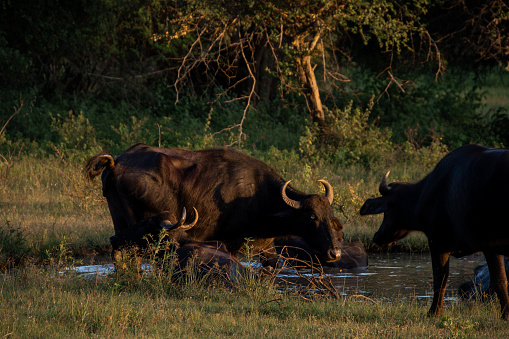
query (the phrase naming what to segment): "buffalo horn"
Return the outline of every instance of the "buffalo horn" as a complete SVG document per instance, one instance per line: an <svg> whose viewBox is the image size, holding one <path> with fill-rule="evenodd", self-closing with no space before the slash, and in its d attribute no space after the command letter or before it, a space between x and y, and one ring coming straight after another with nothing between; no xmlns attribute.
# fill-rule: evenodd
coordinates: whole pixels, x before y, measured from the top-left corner
<svg viewBox="0 0 509 339"><path fill-rule="evenodd" d="M332 205L333 201L334 194L333 193L333 189L331 185L325 180L321 180L323 179L317 181L321 182L324 185L325 189L325 195L331 205Z"/></svg>
<svg viewBox="0 0 509 339"><path fill-rule="evenodd" d="M199 216L197 211L196 208L193 207L194 213L195 211L195 216L194 220L187 224L182 225L181 228L184 230L188 230L195 226L198 220Z"/></svg>
<svg viewBox="0 0 509 339"><path fill-rule="evenodd" d="M163 228L170 230L181 228L184 230L188 230L190 229L197 223L198 219L198 214L197 210L193 206L193 208L195 212L195 217L193 221L191 223L185 224L184 223L187 215L185 206L183 208L182 215L180 220L173 224L166 220L162 221L160 225Z"/></svg>
<svg viewBox="0 0 509 339"><path fill-rule="evenodd" d="M383 177L380 183L379 188L379 192L383 195L384 195L390 191L390 188L387 183L387 179L390 173L390 171L388 171Z"/></svg>
<svg viewBox="0 0 509 339"><path fill-rule="evenodd" d="M290 199L287 195L286 193L286 189L291 180L288 180L281 188L281 194L284 201L287 205L291 207L296 209L300 209L301 208L301 204L299 201Z"/></svg>

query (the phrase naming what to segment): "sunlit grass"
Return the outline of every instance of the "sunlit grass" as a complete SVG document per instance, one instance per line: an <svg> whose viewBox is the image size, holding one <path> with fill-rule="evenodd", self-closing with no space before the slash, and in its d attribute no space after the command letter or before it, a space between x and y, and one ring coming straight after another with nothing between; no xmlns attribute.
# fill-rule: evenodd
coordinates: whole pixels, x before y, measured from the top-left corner
<svg viewBox="0 0 509 339"><path fill-rule="evenodd" d="M316 338L331 337L343 338L376 337L388 338L399 337L504 337L509 335L509 329L500 318L498 302L494 299L487 302L472 305L455 302L447 304L443 316L436 318L426 317L427 306L417 302L407 301L371 301L360 298L346 298L332 299L320 297L309 300L277 292L260 283L247 291L239 291L201 286L199 290L171 284L163 275L154 277L128 281L109 278L85 279L71 275L63 275L52 269L44 269L34 265L0 276L0 319L0 334L14 338L41 337L71 337L75 338L104 337L213 337L281 338L310 337Z"/></svg>
<svg viewBox="0 0 509 339"><path fill-rule="evenodd" d="M82 178L80 164L71 165L52 159L38 159L27 157L15 162L8 172L4 172L0 193L0 228L14 230L22 234L24 239L24 246L29 250L30 254L42 260L49 257L60 244L64 243L69 247L72 254L78 256L83 256L95 251L100 252L109 251L109 237L113 231L109 214L105 202L102 198L99 182L92 187L86 186Z"/></svg>

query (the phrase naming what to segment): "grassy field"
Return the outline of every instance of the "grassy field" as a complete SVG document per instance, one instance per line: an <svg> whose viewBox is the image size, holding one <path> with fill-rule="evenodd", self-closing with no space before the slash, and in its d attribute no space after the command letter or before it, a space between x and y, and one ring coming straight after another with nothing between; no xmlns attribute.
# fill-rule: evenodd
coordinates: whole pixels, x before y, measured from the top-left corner
<svg viewBox="0 0 509 339"><path fill-rule="evenodd" d="M0 167L0 257L4 273L0 275L0 337L11 338L167 337L172 336L187 338L230 337L340 337L344 338L373 337L501 337L509 335L509 329L500 319L498 300L469 304L448 302L443 318L427 318L428 303L355 297L339 297L329 290L325 293L281 292L273 277L261 278L250 273L232 288L207 283L197 278L175 281L168 272L160 270L148 276L114 274L109 276L86 279L70 274L61 274L63 267L71 267L110 254L109 237L114 232L105 201L101 195L100 180L86 185L82 178L83 161L70 161L60 157L42 158L22 157ZM343 223L347 241L362 241L369 250L377 250L370 240L380 223L380 216L360 217L358 211L365 199L377 195L378 182L387 168L337 168L324 164L300 164L287 153L274 152L257 154L294 183L297 188L309 192L318 192L323 188L315 181L323 177L333 185L335 192L334 211ZM422 177L430 168L432 161L420 166L397 165L390 169L392 180L412 181ZM421 234L404 240L397 250L426 251L426 241Z"/></svg>
<svg viewBox="0 0 509 339"><path fill-rule="evenodd" d="M248 278L231 289L208 286L199 280L191 280L184 283L175 283L163 274L156 274L143 278L113 276L106 278L87 279L59 273L57 266L28 266L0 277L0 336L11 338L87 338L94 337L133 338L224 338L294 338L298 337L313 338L406 338L410 337L447 338L501 338L509 335L507 324L499 319L499 306L496 300L472 304L448 303L443 317L431 318L426 316L427 305L416 302L403 301L369 300L355 297L339 298L302 296L277 292L270 280Z"/></svg>

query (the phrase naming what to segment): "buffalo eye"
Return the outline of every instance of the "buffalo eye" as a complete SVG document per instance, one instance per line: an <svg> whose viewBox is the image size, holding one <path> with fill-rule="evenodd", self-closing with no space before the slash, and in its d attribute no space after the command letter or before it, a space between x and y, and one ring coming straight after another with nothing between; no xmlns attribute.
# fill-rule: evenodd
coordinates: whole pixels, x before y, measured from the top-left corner
<svg viewBox="0 0 509 339"><path fill-rule="evenodd" d="M315 214L311 214L310 219L312 220L316 220L317 218L317 216Z"/></svg>

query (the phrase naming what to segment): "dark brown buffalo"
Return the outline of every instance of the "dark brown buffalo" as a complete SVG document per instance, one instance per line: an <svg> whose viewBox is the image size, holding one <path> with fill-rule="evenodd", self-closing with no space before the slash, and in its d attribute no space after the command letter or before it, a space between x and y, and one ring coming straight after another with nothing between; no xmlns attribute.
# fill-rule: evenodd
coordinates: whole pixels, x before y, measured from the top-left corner
<svg viewBox="0 0 509 339"><path fill-rule="evenodd" d="M379 245L388 245L407 236L409 232L415 230L424 232L427 236L432 257L434 296L429 315L441 314L443 307L443 299L449 273L449 259L451 255L459 257L480 251L484 252L489 268L492 285L500 300L503 320L509 318L509 300L503 255L509 255L509 228L506 213L509 202L509 151L505 149L491 149L476 145L467 145L454 150L444 157L426 177L417 183L387 183L388 172L382 179L379 188L382 197L368 199L360 209L361 215L384 213L384 220L372 240Z"/></svg>
<svg viewBox="0 0 509 339"><path fill-rule="evenodd" d="M192 228L198 220L198 216L195 210L195 218L190 224L185 224L186 216L186 210L184 207L182 215L179 221L172 223L171 221L177 219L174 215L167 211L161 213L136 223L133 227L126 229L110 237L110 242L112 246L114 258L123 247L146 248L148 244L159 238L160 233L164 229L167 231L166 240L173 243L182 244L189 241L187 235L186 231Z"/></svg>
<svg viewBox="0 0 509 339"><path fill-rule="evenodd" d="M205 243L199 242L189 242L180 246L176 251L179 264L182 269L187 271L191 266L200 276L205 276L209 275L223 278L226 282L231 283L238 281L239 277L246 271L240 261L230 254L222 243L218 242Z"/></svg>
<svg viewBox="0 0 509 339"><path fill-rule="evenodd" d="M339 260L332 262L321 260L318 254L303 238L296 236L285 236L275 238L271 244L274 249L273 253L279 260L273 260L267 261L273 265L286 265L297 268L301 267L306 268L316 264L323 267L328 267L340 269L346 269L365 268L368 264L368 258L367 253L361 243L343 243L344 236L342 231L343 227L338 218L333 218L332 221L333 232L340 245L341 256Z"/></svg>
<svg viewBox="0 0 509 339"><path fill-rule="evenodd" d="M294 236L288 236L286 237L279 237L274 239L274 247L279 259L282 261L277 264L282 265L286 265L297 268L307 268L313 265L317 264L322 267L327 267L339 269L351 269L366 268L368 265L368 256L366 251L362 244L355 242L347 243L343 242L340 244L341 256L339 260L332 262L326 262L321 260L316 256L315 252L302 238Z"/></svg>
<svg viewBox="0 0 509 339"><path fill-rule="evenodd" d="M177 257L177 261L181 269L185 271L189 269L188 265L192 264L194 270L201 275L210 275L219 276L225 278L227 282L231 282L238 278L245 270L239 261L230 255L223 244L219 242L213 242L207 243L190 241L187 235L186 231L192 228L198 220L198 216L195 210L195 219L191 222L185 225L186 213L185 208L179 221L175 223L171 222L177 218L169 212L164 212L136 223L133 227L124 230L118 234L111 236L110 240L113 250L113 258L117 267L124 267L121 256L122 254L122 249L132 248L136 251L147 248L149 244L159 240L160 236L164 235L161 240L168 241L169 247L164 247L165 249L175 253ZM136 255L135 262L136 269L140 270L141 258ZM162 232L164 228L167 232Z"/></svg>
<svg viewBox="0 0 509 339"><path fill-rule="evenodd" d="M174 148L159 148L141 144L136 144L115 158L109 154L98 154L89 160L85 169L86 176L91 179L102 173L103 193L107 200L114 226L116 236L141 221L166 211L175 213L185 207L190 211L194 206L200 215L198 224L186 233L190 239L196 241L223 241L229 252L235 253L240 249L246 238L268 238L287 235L298 235L305 239L326 262L339 259L339 246L331 227L333 194L331 185L321 179L325 189L325 196L300 192L291 187L271 168L259 160L243 153L230 149L212 149L197 151Z"/></svg>

